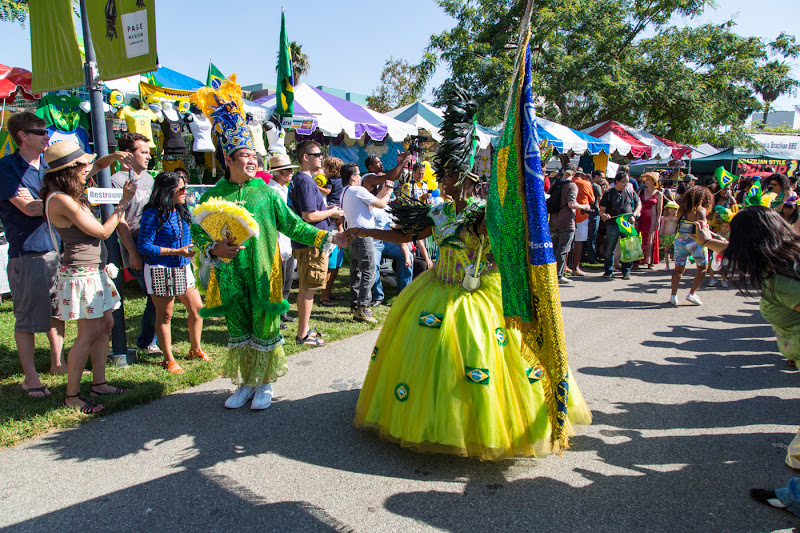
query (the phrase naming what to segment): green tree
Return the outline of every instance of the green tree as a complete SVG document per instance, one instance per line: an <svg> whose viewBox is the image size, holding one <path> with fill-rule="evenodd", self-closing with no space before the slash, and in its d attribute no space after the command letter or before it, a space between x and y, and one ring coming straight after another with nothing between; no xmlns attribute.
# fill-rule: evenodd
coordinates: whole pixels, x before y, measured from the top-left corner
<svg viewBox="0 0 800 533"><path fill-rule="evenodd" d="M292 67L295 84L299 84L300 77L307 75L310 70L310 61L308 56L302 52L302 46L293 41L290 44L290 50L292 61Z"/></svg>
<svg viewBox="0 0 800 533"><path fill-rule="evenodd" d="M390 58L386 61L382 71L379 85L373 91L372 95L367 98L367 106L371 109L383 113L412 103L419 99L422 90L419 86L421 68L410 65L406 60Z"/></svg>
<svg viewBox="0 0 800 533"><path fill-rule="evenodd" d="M783 61L774 60L769 62L760 69L753 84L754 90L762 97L763 103L763 117L760 127L762 128L766 126L768 116L772 103L783 94L787 92L793 87L797 85L797 81L789 77L791 67Z"/></svg>
<svg viewBox="0 0 800 533"><path fill-rule="evenodd" d="M28 8L27 1L0 0L0 21L5 22L16 22L20 24L20 26L24 27L28 17Z"/></svg>
<svg viewBox="0 0 800 533"><path fill-rule="evenodd" d="M700 15L712 0L536 0L531 21L531 56L534 90L539 98L538 114L579 130L612 119L648 130L679 142L732 144L745 138L744 122L761 104L755 96L754 84L771 51L782 58L798 56L793 37L782 34L774 43L764 43L759 39L735 34L733 21L719 25L707 24L694 28L677 27L669 22L677 15L691 18ZM468 89L480 101L480 123L496 125L502 120L518 45L518 32L527 1L520 0L437 0L442 9L456 20L454 28L432 36L425 56L417 67L423 72L422 85L442 62L452 71L451 80ZM729 126L723 134L719 125Z"/></svg>

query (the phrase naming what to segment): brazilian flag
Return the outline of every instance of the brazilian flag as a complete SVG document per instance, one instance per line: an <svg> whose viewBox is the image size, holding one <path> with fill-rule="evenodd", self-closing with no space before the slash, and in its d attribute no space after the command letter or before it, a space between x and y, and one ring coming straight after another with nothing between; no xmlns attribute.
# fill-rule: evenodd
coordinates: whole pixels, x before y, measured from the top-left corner
<svg viewBox="0 0 800 533"><path fill-rule="evenodd" d="M720 189L723 189L728 186L735 181L736 177L728 172L721 166L715 170L715 176Z"/></svg>
<svg viewBox="0 0 800 533"><path fill-rule="evenodd" d="M501 275L503 311L506 326L518 329L522 334L522 355L534 366L540 365L544 370L544 386L552 429L552 444L555 451L567 446L566 428L568 389L567 375L568 371L567 356L555 258L549 229L540 152L531 79L529 36L522 43L518 77L513 81L505 125L499 141L492 170L486 217L486 222L494 257Z"/></svg>
<svg viewBox="0 0 800 533"><path fill-rule="evenodd" d="M620 236L621 237L637 236L638 233L633 222L633 214L624 214L617 217L617 224Z"/></svg>
<svg viewBox="0 0 800 533"><path fill-rule="evenodd" d="M749 190L745 193L744 197L743 202L745 206L762 205L762 191L760 177L755 177L752 185Z"/></svg>
<svg viewBox="0 0 800 533"><path fill-rule="evenodd" d="M285 14L282 10L281 27L278 60L276 107L275 110L281 117L293 114L294 102L294 83L293 68L290 47L285 26Z"/></svg>
<svg viewBox="0 0 800 533"><path fill-rule="evenodd" d="M210 87L218 91L223 81L227 80L227 77L223 75L221 71L210 61L208 70L206 86Z"/></svg>

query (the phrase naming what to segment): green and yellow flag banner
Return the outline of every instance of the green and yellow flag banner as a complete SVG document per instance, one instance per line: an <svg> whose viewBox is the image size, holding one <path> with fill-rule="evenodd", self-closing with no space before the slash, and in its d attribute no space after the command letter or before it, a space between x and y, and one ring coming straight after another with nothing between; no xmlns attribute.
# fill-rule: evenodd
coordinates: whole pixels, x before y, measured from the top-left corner
<svg viewBox="0 0 800 533"><path fill-rule="evenodd" d="M276 88L277 90L275 111L282 117L293 114L294 104L294 83L293 68L290 47L285 25L285 14L282 10L281 19L281 26L279 46L277 78Z"/></svg>
<svg viewBox="0 0 800 533"><path fill-rule="evenodd" d="M210 87L218 91L223 81L227 80L227 77L223 75L221 71L210 61L208 71L207 77L206 86Z"/></svg>
<svg viewBox="0 0 800 533"><path fill-rule="evenodd" d="M616 219L619 232L620 236L623 237L637 236L638 232L635 227L632 212L627 214L619 215Z"/></svg>
<svg viewBox="0 0 800 533"><path fill-rule="evenodd" d="M568 364L555 259L549 228L541 160L536 125L530 66L530 50L527 36L522 44L518 75L512 85L512 94L505 124L499 141L493 166L487 208L486 221L494 257L501 275L503 307L506 326L520 329L523 340L523 355L532 365L544 368L544 386L550 410L553 450L559 450L567 447Z"/></svg>
<svg viewBox="0 0 800 533"><path fill-rule="evenodd" d="M723 189L728 186L731 185L736 178L736 176L732 175L721 166L715 170L715 176L720 189Z"/></svg>
<svg viewBox="0 0 800 533"><path fill-rule="evenodd" d="M83 63L79 47L75 23L76 19L73 13L71 0L30 0L28 4L31 33L32 73L32 89L35 94L79 87L84 85Z"/></svg>

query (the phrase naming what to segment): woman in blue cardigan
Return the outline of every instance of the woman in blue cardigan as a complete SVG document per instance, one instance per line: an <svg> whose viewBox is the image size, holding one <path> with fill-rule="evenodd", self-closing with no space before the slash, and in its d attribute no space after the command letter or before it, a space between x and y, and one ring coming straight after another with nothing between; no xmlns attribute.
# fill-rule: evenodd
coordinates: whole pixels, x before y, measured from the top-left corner
<svg viewBox="0 0 800 533"><path fill-rule="evenodd" d="M178 298L188 310L188 328L191 348L188 359L198 358L208 362L212 359L201 349L200 341L203 322L199 312L203 305L200 295L195 286L190 260L194 255L190 230L191 216L186 205L186 183L177 173L163 172L155 178L150 199L142 213L138 245L140 254L145 258L144 275L148 293L152 298L156 311L156 334L165 359L162 365L172 374L182 374L183 370L177 363L172 352L170 323L173 315L174 297Z"/></svg>

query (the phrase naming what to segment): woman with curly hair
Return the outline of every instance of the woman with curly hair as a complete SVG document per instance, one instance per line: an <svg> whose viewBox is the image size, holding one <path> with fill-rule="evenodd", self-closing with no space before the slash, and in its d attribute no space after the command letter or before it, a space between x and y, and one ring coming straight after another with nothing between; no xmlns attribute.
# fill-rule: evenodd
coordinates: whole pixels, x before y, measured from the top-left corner
<svg viewBox="0 0 800 533"><path fill-rule="evenodd" d="M775 194L775 197L771 199L770 207L774 209L782 205L792 192L790 181L786 175L778 173L774 173L763 180L763 185L762 189L764 194L767 194L771 192Z"/></svg>
<svg viewBox="0 0 800 533"><path fill-rule="evenodd" d="M58 320L77 320L77 336L67 358L68 378L64 403L66 407L80 410L83 414L96 414L105 407L81 395L80 381L88 356L92 361L92 383L90 389L92 397L127 392L124 388L112 386L106 383L105 371L109 345L109 335L113 326L112 310L120 306L120 298L110 278L115 275L109 265L107 276L107 254L104 241L110 237L123 217L126 208L135 195L136 185L131 179L125 183L121 200L112 213L102 225L96 218L84 191L88 177L109 166L114 161L132 163L131 153L117 152L94 161L94 154L87 154L74 142L62 141L49 146L43 155L49 167L43 182L41 195L45 200L45 215L51 232L56 231L60 236L63 244L57 281L54 310Z"/></svg>
<svg viewBox="0 0 800 533"><path fill-rule="evenodd" d="M689 256L692 256L697 267L696 273L686 300L695 305L702 305L702 301L697 297L696 292L705 277L707 261L707 253L705 248L693 240L692 235L695 231L695 227L692 222L706 222L707 214L713 207L714 201L712 194L707 188L700 186L695 186L688 189L681 198L680 206L677 214L678 220L678 230L674 243L674 255L675 269L672 276L669 304L677 306L677 293L681 277L685 270L686 262Z"/></svg>
<svg viewBox="0 0 800 533"><path fill-rule="evenodd" d="M163 367L173 374L182 374L183 370L175 360L172 352L171 323L175 297L183 303L188 312L188 330L190 342L189 359L212 360L201 348L200 342L203 320L199 313L203 306L199 292L195 287L190 261L195 254L190 231L191 216L186 205L186 183L177 173L163 172L155 178L149 202L143 207L138 243L139 252L145 258L144 273L145 284L156 310L156 332L164 357Z"/></svg>

